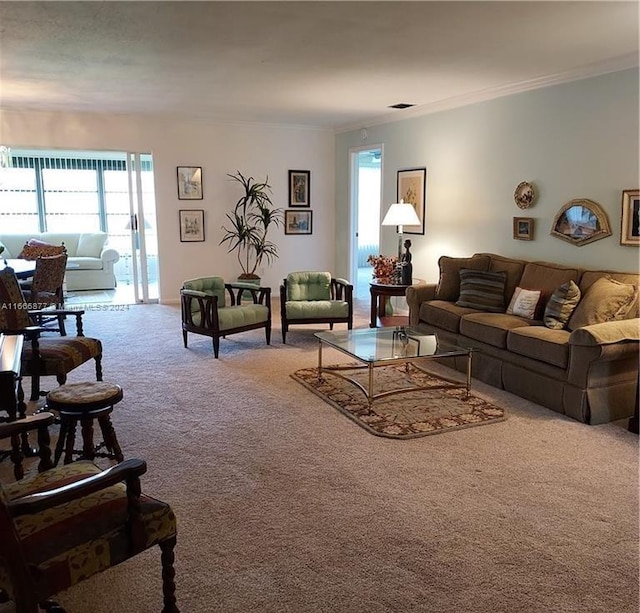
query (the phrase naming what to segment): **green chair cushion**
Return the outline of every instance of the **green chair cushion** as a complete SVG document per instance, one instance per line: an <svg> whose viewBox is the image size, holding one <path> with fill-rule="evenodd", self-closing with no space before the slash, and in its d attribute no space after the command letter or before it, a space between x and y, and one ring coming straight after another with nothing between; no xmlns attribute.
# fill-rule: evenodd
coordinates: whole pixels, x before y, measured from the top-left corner
<svg viewBox="0 0 640 613"><path fill-rule="evenodd" d="M256 304L248 304L237 306L229 307L218 309L219 325L221 331L259 323L266 322L269 316L269 310L267 306Z"/></svg>
<svg viewBox="0 0 640 613"><path fill-rule="evenodd" d="M349 304L345 301L319 300L312 300L308 301L287 301L285 304L286 315L288 319L322 319L338 317L348 317L349 313Z"/></svg>
<svg viewBox="0 0 640 613"><path fill-rule="evenodd" d="M218 296L218 307L225 307L225 280L221 277L206 277L204 278L197 278L184 281L183 285L183 289L190 290L196 292L201 292L203 295ZM197 301L193 301L191 309L194 312L199 309Z"/></svg>
<svg viewBox="0 0 640 613"><path fill-rule="evenodd" d="M331 273L327 272L302 271L291 273L287 276L287 300L294 301L326 301L330 300L331 296Z"/></svg>

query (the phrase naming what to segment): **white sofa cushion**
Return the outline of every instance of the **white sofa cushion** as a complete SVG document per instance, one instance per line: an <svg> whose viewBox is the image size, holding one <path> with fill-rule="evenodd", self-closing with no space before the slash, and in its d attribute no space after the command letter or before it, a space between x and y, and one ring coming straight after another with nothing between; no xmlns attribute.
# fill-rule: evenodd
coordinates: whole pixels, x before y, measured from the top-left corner
<svg viewBox="0 0 640 613"><path fill-rule="evenodd" d="M78 243L77 251L75 255L79 257L100 257L102 251L107 239L106 233L84 233L80 235Z"/></svg>

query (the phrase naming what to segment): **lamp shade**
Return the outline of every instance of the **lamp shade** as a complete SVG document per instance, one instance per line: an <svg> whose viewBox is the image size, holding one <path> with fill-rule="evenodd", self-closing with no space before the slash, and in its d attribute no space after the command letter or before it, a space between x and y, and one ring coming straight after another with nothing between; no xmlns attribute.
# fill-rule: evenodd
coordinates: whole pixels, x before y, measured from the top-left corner
<svg viewBox="0 0 640 613"><path fill-rule="evenodd" d="M393 226L416 225L420 225L420 220L412 204L406 203L401 199L399 203L393 203L388 210L382 222L382 226Z"/></svg>

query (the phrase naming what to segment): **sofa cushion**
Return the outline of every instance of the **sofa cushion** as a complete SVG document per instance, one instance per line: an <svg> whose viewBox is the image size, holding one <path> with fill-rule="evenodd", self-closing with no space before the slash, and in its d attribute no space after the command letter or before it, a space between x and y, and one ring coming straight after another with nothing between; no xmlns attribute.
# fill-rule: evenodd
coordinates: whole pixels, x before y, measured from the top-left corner
<svg viewBox="0 0 640 613"><path fill-rule="evenodd" d="M458 306L476 309L483 311L499 313L505 311L505 292L506 272L495 272L466 269L461 269L459 273L460 277L460 293L459 298L455 304Z"/></svg>
<svg viewBox="0 0 640 613"><path fill-rule="evenodd" d="M419 321L435 326L454 333L458 333L460 328L460 321L462 316L478 312L474 309L457 306L453 303L448 301L432 300L433 301L424 302L420 305L419 316Z"/></svg>
<svg viewBox="0 0 640 613"><path fill-rule="evenodd" d="M76 256L81 257L92 257L99 258L103 248L107 240L107 233L82 233L79 238Z"/></svg>
<svg viewBox="0 0 640 613"><path fill-rule="evenodd" d="M535 319L538 304L541 294L541 290L528 290L517 286L506 310L507 314L520 316L529 319Z"/></svg>
<svg viewBox="0 0 640 613"><path fill-rule="evenodd" d="M521 288L536 290L541 290L541 296L535 318L541 320L548 301L555 290L561 285L569 281L573 281L578 284L581 273L579 269L546 262L528 262L525 267L521 280L519 284Z"/></svg>
<svg viewBox="0 0 640 613"><path fill-rule="evenodd" d="M534 321L513 315L493 313L476 313L478 312L462 316L460 323L460 333L472 339L497 347L506 348L507 336L508 332L515 328L536 325Z"/></svg>
<svg viewBox="0 0 640 613"><path fill-rule="evenodd" d="M585 271L581 277L579 286L583 297L586 292L593 283L600 278L605 277L612 279L619 282L640 287L640 275L632 273L621 273L609 271ZM640 301L636 299L630 310L625 318L634 318L640 316Z"/></svg>
<svg viewBox="0 0 640 613"><path fill-rule="evenodd" d="M507 349L515 353L562 368L566 368L568 364L569 346L568 341L570 334L569 330L557 329L550 329L544 326L534 325L536 326L522 327L511 330L507 336Z"/></svg>
<svg viewBox="0 0 640 613"><path fill-rule="evenodd" d="M568 326L570 330L575 330L581 327L613 320L624 319L627 315L637 297L637 288L633 285L624 284L606 277L601 277L590 286L574 311L569 321Z"/></svg>
<svg viewBox="0 0 640 613"><path fill-rule="evenodd" d="M543 317L543 322L547 328L560 330L564 328L577 305L581 296L580 288L572 281L565 283L555 290L546 306Z"/></svg>
<svg viewBox="0 0 640 613"><path fill-rule="evenodd" d="M458 300L460 289L460 278L459 271L463 269L480 270L485 271L489 269L490 260L489 256L475 255L469 258L456 258L445 256L441 256L438 261L440 271L438 285L436 292L436 299L441 300L445 300L454 302Z"/></svg>
<svg viewBox="0 0 640 613"><path fill-rule="evenodd" d="M82 270L102 270L104 265L102 260L100 258L90 257L70 257L67 262L67 271Z"/></svg>
<svg viewBox="0 0 640 613"><path fill-rule="evenodd" d="M526 261L506 257L491 253L481 253L475 255L486 255L490 257L490 265L489 270L493 272L505 272L507 276L505 286L505 304L508 304L516 288L520 282L526 263Z"/></svg>

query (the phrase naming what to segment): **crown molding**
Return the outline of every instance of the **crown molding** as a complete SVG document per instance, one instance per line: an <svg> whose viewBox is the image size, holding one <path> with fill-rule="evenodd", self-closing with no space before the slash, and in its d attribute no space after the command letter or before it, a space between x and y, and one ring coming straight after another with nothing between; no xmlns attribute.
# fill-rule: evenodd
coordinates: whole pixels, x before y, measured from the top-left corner
<svg viewBox="0 0 640 613"><path fill-rule="evenodd" d="M357 123L336 127L335 134L359 130L373 126L396 122L478 103L502 97L602 75L638 67L640 63L640 56L635 52L604 61L587 65L572 70L482 90L433 102L428 104L417 106L397 112L388 113Z"/></svg>

